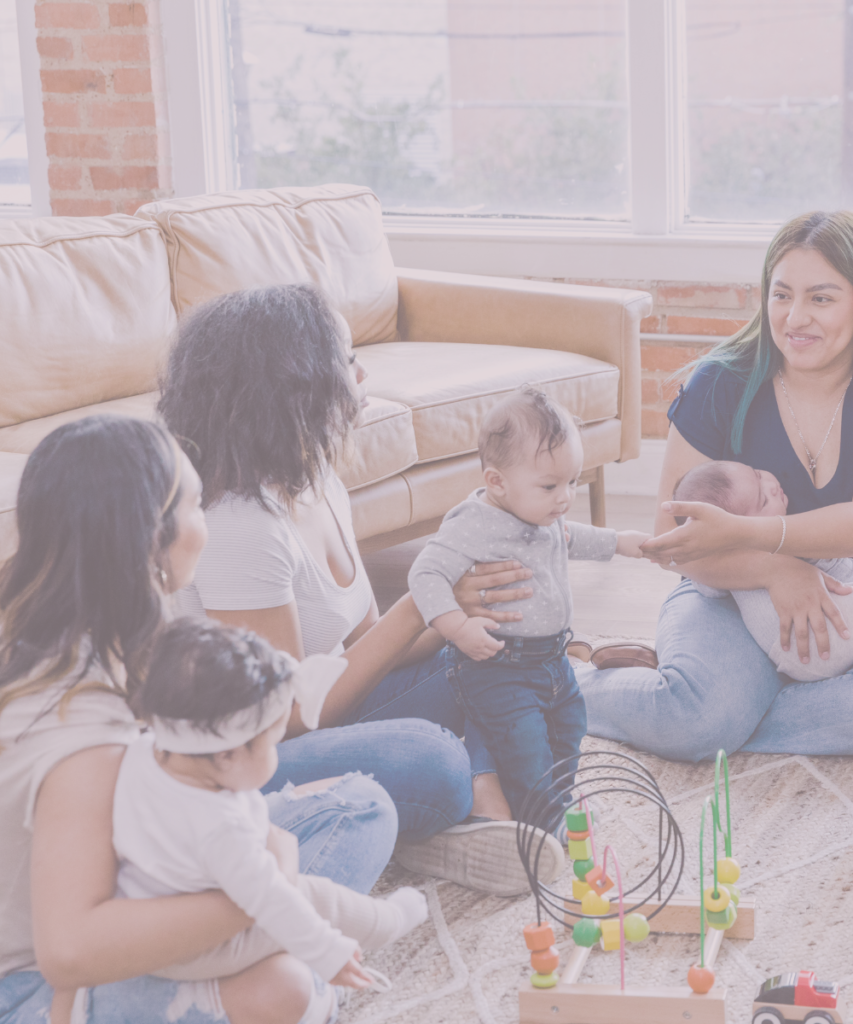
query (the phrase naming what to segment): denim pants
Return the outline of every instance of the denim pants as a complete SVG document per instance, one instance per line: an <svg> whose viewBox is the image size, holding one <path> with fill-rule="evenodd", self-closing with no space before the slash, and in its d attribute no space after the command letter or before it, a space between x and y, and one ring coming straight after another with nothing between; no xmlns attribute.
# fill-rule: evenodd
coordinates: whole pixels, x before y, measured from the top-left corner
<svg viewBox="0 0 853 1024"><path fill-rule="evenodd" d="M450 681L465 711L466 721L478 726L496 762L499 778L514 818L522 821L531 816L521 814L525 799L535 788L539 795L556 779L550 772L556 762L579 755L581 741L586 731L586 715L583 698L568 659L562 652L565 648L565 638L506 638L506 647L486 661L473 661L450 644ZM577 764L576 760L560 773L561 784L552 791L557 807L550 800L534 814L531 822L552 831L563 807L570 803L569 792Z"/></svg>
<svg viewBox="0 0 853 1024"><path fill-rule="evenodd" d="M495 764L475 728L467 733L465 745L459 738L465 731L465 715L448 682L446 648L431 658L390 672L357 708L352 710L346 725L305 734L278 744L279 768L264 791L278 790L288 781L298 784L355 770L372 775L390 795L398 811L400 836L411 842L423 840L463 820L470 813L472 802L471 775L495 770Z"/></svg>
<svg viewBox="0 0 853 1024"><path fill-rule="evenodd" d="M821 755L848 755L853 753L853 673L819 682L795 683L780 675L746 629L734 599L704 598L687 579L671 592L661 609L657 634L658 670L635 668L600 670L584 665L577 674L587 707L590 734L623 742L671 760L696 761L714 758L718 750Z"/></svg>
<svg viewBox="0 0 853 1024"><path fill-rule="evenodd" d="M271 822L295 834L299 842L301 872L325 876L364 893L369 892L391 856L397 833L397 814L391 799L376 782L362 775L349 775L327 791L294 799L288 790L268 796ZM90 990L87 1024L211 1024L225 1021L204 998L205 987L148 976L98 986ZM0 1024L45 1024L54 991L37 971L21 971L0 978Z"/></svg>

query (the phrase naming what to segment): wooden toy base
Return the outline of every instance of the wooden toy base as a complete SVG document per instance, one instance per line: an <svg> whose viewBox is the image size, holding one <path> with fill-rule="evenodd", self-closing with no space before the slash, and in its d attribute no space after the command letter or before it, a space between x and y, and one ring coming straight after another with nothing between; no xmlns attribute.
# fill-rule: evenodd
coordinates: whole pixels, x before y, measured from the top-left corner
<svg viewBox="0 0 853 1024"><path fill-rule="evenodd" d="M529 984L519 994L520 1024L655 1024L725 1024L725 988L715 987L705 995L697 995L688 987L628 987L623 991L617 986L559 983L556 987L546 990L535 990Z"/></svg>
<svg viewBox="0 0 853 1024"><path fill-rule="evenodd" d="M698 900L681 897L672 897L658 915L649 920L650 930L656 933L687 934L699 934L700 926L700 906ZM756 902L753 897L742 897L737 908L737 921L725 934L727 938L744 939L753 939L755 934L755 924ZM651 899L638 911L647 916L655 911L660 904L657 900ZM565 921L566 927L571 928L577 919L566 915ZM624 913L628 914L633 910L633 906L626 903ZM577 904L572 904L572 908L577 908Z"/></svg>

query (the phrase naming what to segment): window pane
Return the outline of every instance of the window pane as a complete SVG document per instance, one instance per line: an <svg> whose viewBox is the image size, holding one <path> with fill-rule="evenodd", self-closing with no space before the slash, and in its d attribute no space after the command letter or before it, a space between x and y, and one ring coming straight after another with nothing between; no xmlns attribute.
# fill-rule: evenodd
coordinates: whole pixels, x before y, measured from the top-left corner
<svg viewBox="0 0 853 1024"><path fill-rule="evenodd" d="M0 211L16 206L29 206L31 202L23 110L20 60L20 53L18 44L15 0L0 0Z"/></svg>
<svg viewBox="0 0 853 1024"><path fill-rule="evenodd" d="M842 132L844 116L844 2L840 0L770 0L748 3L725 0L686 0L688 75L689 179L689 214L692 219L743 221L781 221L815 208L836 209L842 205Z"/></svg>
<svg viewBox="0 0 853 1024"><path fill-rule="evenodd" d="M389 211L463 214L628 217L625 5L621 2L534 0L231 0L233 89L237 113L241 187L348 182L371 185Z"/></svg>

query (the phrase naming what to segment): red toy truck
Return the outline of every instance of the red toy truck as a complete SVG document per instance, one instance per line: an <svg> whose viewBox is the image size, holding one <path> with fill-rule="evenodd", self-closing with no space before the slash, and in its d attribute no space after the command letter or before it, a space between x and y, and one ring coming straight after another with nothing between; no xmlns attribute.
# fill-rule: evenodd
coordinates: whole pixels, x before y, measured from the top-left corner
<svg viewBox="0 0 853 1024"><path fill-rule="evenodd" d="M753 1004L752 1024L801 1024L843 1024L837 1009L838 983L817 981L814 971L802 971L783 974L769 979L763 983Z"/></svg>

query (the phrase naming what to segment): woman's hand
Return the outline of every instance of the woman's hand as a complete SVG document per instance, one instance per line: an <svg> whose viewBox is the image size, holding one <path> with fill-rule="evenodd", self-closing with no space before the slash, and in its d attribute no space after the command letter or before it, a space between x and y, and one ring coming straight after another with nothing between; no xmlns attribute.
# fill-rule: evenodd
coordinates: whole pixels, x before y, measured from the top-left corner
<svg viewBox="0 0 853 1024"><path fill-rule="evenodd" d="M525 587L502 589L515 582L528 579L533 575L531 570L524 568L519 561L505 561L507 562L475 564L469 572L464 574L454 587L453 592L457 602L468 617L482 616L485 603L489 605L487 616L497 622L521 621L523 617L521 611L500 611L491 606L497 603L528 599L533 595L532 587Z"/></svg>
<svg viewBox="0 0 853 1024"><path fill-rule="evenodd" d="M661 565L683 564L731 549L748 545L752 524L759 521L754 518L733 515L716 506L700 502L679 502L671 501L662 503L661 510L673 516L686 516L690 519L683 525L644 542L641 546L646 557ZM773 517L764 521L774 524L781 537L781 528L777 519Z"/></svg>
<svg viewBox="0 0 853 1024"><path fill-rule="evenodd" d="M818 653L821 658L829 658L830 638L826 621L831 622L837 633L846 640L850 634L844 619L828 593L847 594L851 592L851 588L828 576L809 563L793 558L786 558L766 586L780 619L780 642L784 651L790 650L791 631L793 627L799 657L802 663L809 663L809 629L814 633Z"/></svg>

